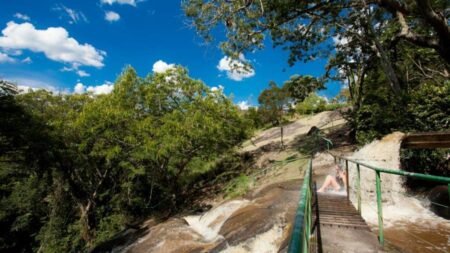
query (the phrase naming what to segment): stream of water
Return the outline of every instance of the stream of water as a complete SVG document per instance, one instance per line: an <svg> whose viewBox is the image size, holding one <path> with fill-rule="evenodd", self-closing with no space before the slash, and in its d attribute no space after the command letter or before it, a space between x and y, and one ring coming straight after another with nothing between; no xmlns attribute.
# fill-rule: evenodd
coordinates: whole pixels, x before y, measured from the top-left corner
<svg viewBox="0 0 450 253"><path fill-rule="evenodd" d="M230 201L213 209L202 215L190 216L184 217L190 228L202 236L207 242L211 242L220 239L224 239L219 233L222 226L225 222L235 211L249 203L249 200L233 200L235 201Z"/></svg>

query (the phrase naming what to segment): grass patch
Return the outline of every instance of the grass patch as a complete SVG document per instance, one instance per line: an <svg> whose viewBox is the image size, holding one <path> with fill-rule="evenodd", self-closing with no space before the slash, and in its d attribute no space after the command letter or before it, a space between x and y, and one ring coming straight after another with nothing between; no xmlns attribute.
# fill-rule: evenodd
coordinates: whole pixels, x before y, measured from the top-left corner
<svg viewBox="0 0 450 253"><path fill-rule="evenodd" d="M226 200L227 199L229 199L244 195L249 190L250 186L250 181L251 181L249 177L243 174L242 173L239 177L235 178L228 183L224 190Z"/></svg>

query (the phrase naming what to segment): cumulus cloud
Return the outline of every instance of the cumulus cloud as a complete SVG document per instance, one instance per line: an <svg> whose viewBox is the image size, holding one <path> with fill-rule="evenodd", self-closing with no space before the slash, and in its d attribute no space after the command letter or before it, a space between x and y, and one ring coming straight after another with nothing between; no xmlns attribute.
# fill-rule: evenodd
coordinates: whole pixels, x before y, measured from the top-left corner
<svg viewBox="0 0 450 253"><path fill-rule="evenodd" d="M107 94L111 93L114 88L114 84L108 81L104 83L104 84L96 86L86 86L80 82L75 85L74 89L74 93L79 94L86 93L84 92L89 92L95 95Z"/></svg>
<svg viewBox="0 0 450 253"><path fill-rule="evenodd" d="M74 93L77 94L81 94L85 92L86 87L81 83L77 83L74 88Z"/></svg>
<svg viewBox="0 0 450 253"><path fill-rule="evenodd" d="M53 10L61 12L63 15L64 16L68 18L70 24L75 24L81 21L86 22L87 24L88 20L87 18L81 11L77 11L73 9L69 8L64 5L60 4L61 5L57 5Z"/></svg>
<svg viewBox="0 0 450 253"><path fill-rule="evenodd" d="M64 67L61 69L59 70L62 72L73 72L79 76L82 77L86 77L90 76L90 74L83 70L79 70L77 65L73 67Z"/></svg>
<svg viewBox="0 0 450 253"><path fill-rule="evenodd" d="M28 64L32 63L32 59L29 57L27 57L20 62Z"/></svg>
<svg viewBox="0 0 450 253"><path fill-rule="evenodd" d="M18 19L24 20L25 21L29 21L30 19L30 17L24 14L20 13L16 13L15 15L14 13L14 17Z"/></svg>
<svg viewBox="0 0 450 253"><path fill-rule="evenodd" d="M226 56L222 58L217 66L217 67L220 71L224 71L226 72L229 79L236 81L242 81L243 79L252 77L255 75L255 71L252 68L248 67L246 68L244 63L248 61L241 54L238 60L232 59L231 58Z"/></svg>
<svg viewBox="0 0 450 253"><path fill-rule="evenodd" d="M78 76L83 77L87 77L91 75L85 71L81 70L77 70L76 73Z"/></svg>
<svg viewBox="0 0 450 253"><path fill-rule="evenodd" d="M120 15L117 13L112 11L109 11L105 12L105 20L106 20L112 23L113 22L115 22L119 20L120 19Z"/></svg>
<svg viewBox="0 0 450 253"><path fill-rule="evenodd" d="M106 83L102 85L96 86L90 86L85 89L89 92L92 92L94 95L107 94L111 93L114 87L114 84L109 82Z"/></svg>
<svg viewBox="0 0 450 253"><path fill-rule="evenodd" d="M153 69L152 69L154 73L163 73L170 69L174 69L175 68L175 64L169 64L161 60L157 60L153 65Z"/></svg>
<svg viewBox="0 0 450 253"><path fill-rule="evenodd" d="M247 101L241 101L237 103L237 106L242 110L248 110L250 106L249 102Z"/></svg>
<svg viewBox="0 0 450 253"><path fill-rule="evenodd" d="M7 50L31 50L29 51L44 53L46 57L54 61L71 64L74 68L78 68L80 66L91 66L99 68L104 66L103 62L106 52L97 49L88 43L81 44L73 38L69 37L69 33L63 27L52 27L42 30L37 29L29 22L18 24L12 21L7 23L7 27L2 30L2 36L0 38L0 48L3 48Z"/></svg>
<svg viewBox="0 0 450 253"><path fill-rule="evenodd" d="M136 6L136 0L101 0L102 5L103 4L107 4L112 5L118 3L116 4L129 5Z"/></svg>
<svg viewBox="0 0 450 253"><path fill-rule="evenodd" d="M211 91L215 92L216 91L220 91L218 90L223 91L224 90L224 86L220 85L216 87L214 86L215 87L211 87Z"/></svg>
<svg viewBox="0 0 450 253"><path fill-rule="evenodd" d="M15 59L6 54L5 54L1 52L0 53L0 63L11 63L15 62Z"/></svg>
<svg viewBox="0 0 450 253"><path fill-rule="evenodd" d="M339 36L336 36L332 37L334 44L338 46L344 46L348 44L349 42L348 38L347 37Z"/></svg>

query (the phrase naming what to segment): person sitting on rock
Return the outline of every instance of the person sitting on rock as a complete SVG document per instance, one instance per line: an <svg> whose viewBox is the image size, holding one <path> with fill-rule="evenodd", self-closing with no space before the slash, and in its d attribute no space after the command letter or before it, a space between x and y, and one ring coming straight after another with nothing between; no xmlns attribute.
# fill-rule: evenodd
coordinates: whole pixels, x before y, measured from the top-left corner
<svg viewBox="0 0 450 253"><path fill-rule="evenodd" d="M332 187L334 191L339 191L343 189L346 189L347 184L347 180L346 173L339 165L336 165L335 170L336 168L335 176L329 175L328 174L326 178L320 189L317 190L317 192L324 192L327 188Z"/></svg>

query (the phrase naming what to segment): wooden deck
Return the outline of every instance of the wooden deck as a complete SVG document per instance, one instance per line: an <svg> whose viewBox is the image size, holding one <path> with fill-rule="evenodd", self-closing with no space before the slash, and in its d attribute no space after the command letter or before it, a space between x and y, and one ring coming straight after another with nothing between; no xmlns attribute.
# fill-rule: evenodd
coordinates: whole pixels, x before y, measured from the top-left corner
<svg viewBox="0 0 450 253"><path fill-rule="evenodd" d="M319 202L319 206L320 224L323 226L333 226L347 228L359 229L366 230L370 230L368 226L358 212L350 202L346 196L326 194L319 194L318 197Z"/></svg>
<svg viewBox="0 0 450 253"><path fill-rule="evenodd" d="M367 224L352 204L345 195L330 194L324 193L319 193L318 197L319 207L319 215L322 238L323 252L337 253L342 252L365 252L369 253L376 252L383 252L379 246L376 233L372 232Z"/></svg>

